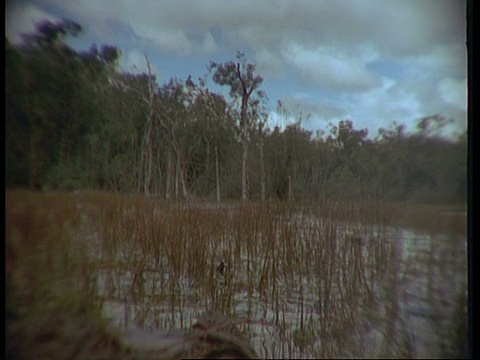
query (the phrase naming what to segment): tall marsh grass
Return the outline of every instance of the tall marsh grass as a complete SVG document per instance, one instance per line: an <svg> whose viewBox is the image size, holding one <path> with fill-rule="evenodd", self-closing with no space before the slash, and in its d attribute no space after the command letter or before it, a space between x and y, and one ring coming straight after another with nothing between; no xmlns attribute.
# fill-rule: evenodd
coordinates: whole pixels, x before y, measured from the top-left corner
<svg viewBox="0 0 480 360"><path fill-rule="evenodd" d="M201 203L170 203L140 196L92 192L70 193L37 193L10 191L6 193L6 259L7 307L20 318L63 298L85 297L101 310L104 318L109 318L112 326L166 329L177 328L188 329L202 313L217 312L236 320L262 357L418 357L409 325L402 317L402 290L408 281L408 270L404 265L405 253L395 240L395 233L388 227L403 210L391 206L363 203L294 204L284 203L214 205ZM222 277L215 271L222 258L227 266ZM453 320L451 329L464 328L456 324L462 313ZM438 254L426 260L442 259L445 254ZM463 227L455 223L454 230ZM461 295L464 288L455 291Z"/></svg>

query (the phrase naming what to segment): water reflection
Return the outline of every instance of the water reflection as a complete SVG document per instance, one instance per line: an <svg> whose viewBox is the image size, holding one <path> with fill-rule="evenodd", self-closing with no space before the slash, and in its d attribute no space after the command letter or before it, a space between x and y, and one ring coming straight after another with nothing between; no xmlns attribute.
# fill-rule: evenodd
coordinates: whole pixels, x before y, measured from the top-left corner
<svg viewBox="0 0 480 360"><path fill-rule="evenodd" d="M199 317L210 310L222 312L235 319L260 356L269 358L290 357L312 358L333 356L356 357L447 357L454 349L466 344L466 337L453 338L466 328L466 289L467 263L465 238L449 234L421 233L409 229L341 223L301 215L290 222L273 221L268 231L251 234L250 240L260 243L254 252L246 243L240 244L234 233L224 233L209 250L212 258L212 279L217 268L216 258L225 258L229 266L221 283L199 278L195 273L179 272L167 253L158 253L156 260L144 261L140 267L113 268L100 260L95 268L95 292L103 302L104 313L114 326L124 329L189 329ZM128 250L116 249L124 255Z"/></svg>

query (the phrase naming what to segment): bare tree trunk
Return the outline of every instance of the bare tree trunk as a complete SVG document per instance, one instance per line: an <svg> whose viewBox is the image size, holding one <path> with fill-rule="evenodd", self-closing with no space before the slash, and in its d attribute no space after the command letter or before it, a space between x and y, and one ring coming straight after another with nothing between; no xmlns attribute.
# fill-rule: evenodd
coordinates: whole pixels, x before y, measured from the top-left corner
<svg viewBox="0 0 480 360"><path fill-rule="evenodd" d="M176 156L175 177L174 187L175 195L175 199L179 199L181 190L182 195L185 200L189 200L189 195L188 188L185 177L184 169L182 163L182 155L178 145L175 140L172 142L173 150Z"/></svg>
<svg viewBox="0 0 480 360"><path fill-rule="evenodd" d="M162 171L162 167L161 160L158 154L155 161L157 173L157 180L155 183L155 187L154 191L155 197L159 197L162 192L161 187L162 189L162 180L163 176Z"/></svg>
<svg viewBox="0 0 480 360"><path fill-rule="evenodd" d="M242 142L243 151L242 154L242 199L243 201L247 201L249 197L248 180L248 141L249 140L245 139Z"/></svg>
<svg viewBox="0 0 480 360"><path fill-rule="evenodd" d="M179 167L178 156L177 159L175 170L175 199L178 199L179 197L179 187L178 183L179 175Z"/></svg>
<svg viewBox="0 0 480 360"><path fill-rule="evenodd" d="M291 177L292 176L288 175L288 197L289 201L294 201L294 197L291 184Z"/></svg>
<svg viewBox="0 0 480 360"><path fill-rule="evenodd" d="M168 200L172 198L172 186L173 170L172 151L170 143L168 147L167 158L167 166L166 185L165 198Z"/></svg>
<svg viewBox="0 0 480 360"><path fill-rule="evenodd" d="M136 185L137 187L137 192L141 192L141 185L140 187L141 181L140 179L141 175L141 166L139 169L138 164L139 155L138 152L139 152L138 145L134 140L132 140L131 147L131 151L133 155L134 163L133 172L132 183L132 187Z"/></svg>
<svg viewBox="0 0 480 360"><path fill-rule="evenodd" d="M189 195L188 187L184 172L182 166L180 166L180 177L182 188L182 190L183 196L185 200L189 200L190 196Z"/></svg>
<svg viewBox="0 0 480 360"><path fill-rule="evenodd" d="M263 131L263 123L261 120L259 123L259 140L260 172L261 197L261 201L265 203L266 196L265 191L266 193L265 184L265 166L264 162Z"/></svg>
<svg viewBox="0 0 480 360"><path fill-rule="evenodd" d="M249 197L248 180L248 158L249 142L247 109L248 101L248 97L245 93L242 98L241 117L241 125L242 157L242 201L247 201Z"/></svg>
<svg viewBox="0 0 480 360"><path fill-rule="evenodd" d="M179 188L178 183L180 180L180 184L183 198L187 201L189 199L189 195L187 183L185 177L185 173L184 168L182 162L182 157L181 152L178 146L177 147L174 142L174 149L177 156L177 174L176 187L176 191L177 199L179 196Z"/></svg>
<svg viewBox="0 0 480 360"><path fill-rule="evenodd" d="M220 194L221 196L220 189L220 181L219 170L218 151L217 143L215 140L215 164L216 184L216 196L217 202L220 202L221 201Z"/></svg>
<svg viewBox="0 0 480 360"><path fill-rule="evenodd" d="M151 74L151 70L150 63L147 56L145 56L147 64L149 80L148 88L149 90L149 112L147 116L147 130L145 135L144 140L142 151L142 168L143 176L140 177L144 179L144 193L149 197L151 193L152 183L153 161L153 144L154 122L154 117L155 113L154 106L155 95L154 90L154 81Z"/></svg>
<svg viewBox="0 0 480 360"><path fill-rule="evenodd" d="M144 149L144 141L142 141L142 148L140 156L140 161L141 161L139 170L138 181L138 186L137 191L140 192L143 190L144 182L144 180L143 180L145 176L144 171L145 158Z"/></svg>
<svg viewBox="0 0 480 360"><path fill-rule="evenodd" d="M151 194L152 186L152 171L153 167L152 164L153 152L152 139L149 133L148 147L147 154L147 162L145 184L144 190L147 197L148 195L148 198Z"/></svg>

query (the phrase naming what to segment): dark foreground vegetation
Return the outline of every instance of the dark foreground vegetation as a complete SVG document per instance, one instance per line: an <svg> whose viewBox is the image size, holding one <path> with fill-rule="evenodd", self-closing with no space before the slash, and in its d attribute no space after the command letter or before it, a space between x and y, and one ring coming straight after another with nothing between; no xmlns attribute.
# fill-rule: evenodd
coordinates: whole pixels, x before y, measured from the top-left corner
<svg viewBox="0 0 480 360"><path fill-rule="evenodd" d="M6 268L7 350L18 359L39 358L72 358L73 354L95 358L115 358L128 354L125 358L143 358L141 354L133 357L121 333L125 330L188 330L207 313L216 313L233 320L261 358L390 357L465 357L467 341L465 212L449 207L383 205L363 202L326 202L300 206L289 202L278 203L217 205L202 203L182 204L157 200L140 195L125 195L96 192L48 192L6 191ZM217 266L221 260L226 264L222 276L218 275Z"/></svg>
<svg viewBox="0 0 480 360"><path fill-rule="evenodd" d="M94 44L88 51L78 52L65 44L65 36L77 36L81 31L80 25L69 21L54 23L46 21L39 24L36 33L25 36L24 44L16 46L5 40L6 80L6 157L5 181L7 187L28 187L32 189L99 189L129 193L136 192L167 199L184 199L199 198L219 201L225 199L286 199L295 200L360 199L438 203L464 203L466 199L466 133L455 139L446 139L435 135L449 120L440 115L434 115L418 120L418 133L406 134L403 125L394 123L387 129L379 129L375 137L364 129L355 129L353 122L346 120L330 126L330 133L313 133L301 127L301 114L292 114L279 103L277 111L286 118L296 117L298 121L284 128L266 126L267 95L261 90L262 78L254 74L255 68L239 53L236 60L222 64L211 62L209 75L216 84L230 87L230 100L206 88L206 77L196 83L190 78L184 80L173 78L163 84L158 84L154 75L125 73L119 69L120 49L105 44L98 49Z"/></svg>

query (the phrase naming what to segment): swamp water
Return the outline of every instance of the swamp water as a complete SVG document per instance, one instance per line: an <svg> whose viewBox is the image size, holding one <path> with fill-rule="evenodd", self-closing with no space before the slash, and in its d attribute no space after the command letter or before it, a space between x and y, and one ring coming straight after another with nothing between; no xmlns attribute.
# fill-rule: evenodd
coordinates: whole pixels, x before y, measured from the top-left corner
<svg viewBox="0 0 480 360"><path fill-rule="evenodd" d="M465 236L418 232L410 229L361 224L334 220L305 210L280 212L270 207L257 207L248 211L241 207L150 209L139 214L137 208L125 207L108 216L109 222L94 223L91 217L83 217L89 224L80 241L89 247L89 267L86 275L88 289L102 304L103 314L114 328L123 331L189 329L198 318L208 312L222 313L233 319L262 358L375 357L408 357L412 358L457 356L466 352L467 256ZM215 269L222 259L226 264L223 277Z"/></svg>

